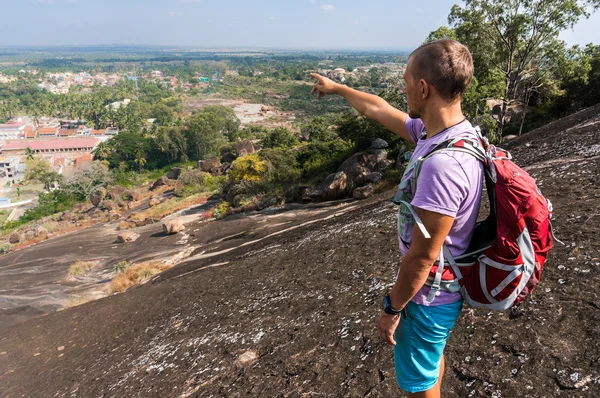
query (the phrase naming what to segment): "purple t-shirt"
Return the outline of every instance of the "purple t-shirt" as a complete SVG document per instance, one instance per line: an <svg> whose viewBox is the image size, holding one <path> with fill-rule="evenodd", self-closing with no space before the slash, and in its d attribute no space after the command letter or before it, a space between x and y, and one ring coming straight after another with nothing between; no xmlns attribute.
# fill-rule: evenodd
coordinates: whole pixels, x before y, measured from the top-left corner
<svg viewBox="0 0 600 398"><path fill-rule="evenodd" d="M413 173L412 166L414 160L426 156L438 145L450 139L459 137L477 139L477 135L472 125L466 120L430 138L426 137L425 127L421 120L408 118L406 124L409 136L417 144L402 180L401 187L404 197L414 207L453 217L454 222L445 242L451 253L455 256L465 253L468 248L474 227L478 218L483 184L483 164L473 156L464 152L450 151L437 152L422 163L422 167L418 177L416 192L411 192L409 181ZM399 214L400 219L399 236L400 249L405 255L411 243L414 223L409 212L401 204ZM430 286L423 286L413 298L414 303L426 305L442 305L460 300L460 293L452 293L440 290L431 304L426 301L430 291Z"/></svg>

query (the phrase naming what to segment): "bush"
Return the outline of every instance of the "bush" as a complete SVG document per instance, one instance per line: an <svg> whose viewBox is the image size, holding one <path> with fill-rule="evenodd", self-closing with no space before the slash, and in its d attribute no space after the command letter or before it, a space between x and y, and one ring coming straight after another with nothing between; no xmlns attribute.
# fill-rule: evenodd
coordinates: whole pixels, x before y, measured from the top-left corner
<svg viewBox="0 0 600 398"><path fill-rule="evenodd" d="M148 262L134 265L127 267L118 274L112 281L110 287L110 294L115 293L120 293L125 291L130 287L149 279L154 275L172 267L173 266L159 262Z"/></svg>
<svg viewBox="0 0 600 398"><path fill-rule="evenodd" d="M218 219L225 217L226 214L228 209L230 208L230 204L225 201L221 201L216 207L213 212L213 217L214 217Z"/></svg>
<svg viewBox="0 0 600 398"><path fill-rule="evenodd" d="M118 273L122 273L123 272L129 267L129 263L126 261L122 261L117 263L113 266L113 270Z"/></svg>
<svg viewBox="0 0 600 398"><path fill-rule="evenodd" d="M273 130L263 139L262 144L263 148L291 148L297 146L299 143L299 139L294 133L287 129L282 127L280 127Z"/></svg>
<svg viewBox="0 0 600 398"><path fill-rule="evenodd" d="M9 243L5 243L5 244L0 245L0 254L4 254L8 253L13 250L13 245Z"/></svg>
<svg viewBox="0 0 600 398"><path fill-rule="evenodd" d="M38 220L45 217L69 210L76 204L82 201L75 195L58 189L48 193L43 193L39 195L39 201L36 207L26 210L24 214L18 220L4 223L1 228L5 230L16 228L29 222Z"/></svg>
<svg viewBox="0 0 600 398"><path fill-rule="evenodd" d="M71 264L68 275L73 276L78 276L87 272L94 268L97 264L96 262L86 261L76 261L75 263Z"/></svg>
<svg viewBox="0 0 600 398"><path fill-rule="evenodd" d="M293 183L299 180L301 173L297 159L297 152L283 148L275 148L273 149L264 149L259 152L259 157L267 162L267 181L274 183Z"/></svg>
<svg viewBox="0 0 600 398"><path fill-rule="evenodd" d="M197 193L212 192L220 190L226 182L226 176L213 176L210 174L197 169L193 169L185 171L181 174L178 180L179 182L183 183L183 188L177 189L176 194L178 196L189 196Z"/></svg>
<svg viewBox="0 0 600 398"><path fill-rule="evenodd" d="M300 167L303 171L303 177L310 181L321 181L329 174L336 171L339 166L349 157L354 153L355 149L354 145L344 140L339 139L331 142L319 142L321 141L312 142L302 148L297 157Z"/></svg>
<svg viewBox="0 0 600 398"><path fill-rule="evenodd" d="M264 180L267 172L267 165L266 161L260 159L258 154L253 154L240 157L233 162L232 165L229 176L231 181L235 183L246 182L260 182Z"/></svg>

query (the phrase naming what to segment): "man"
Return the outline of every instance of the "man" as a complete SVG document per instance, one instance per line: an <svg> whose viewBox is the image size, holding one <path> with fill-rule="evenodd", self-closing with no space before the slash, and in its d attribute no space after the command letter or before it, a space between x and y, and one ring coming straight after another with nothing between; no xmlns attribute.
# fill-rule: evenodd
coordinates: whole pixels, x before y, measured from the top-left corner
<svg viewBox="0 0 600 398"><path fill-rule="evenodd" d="M353 107L367 117L378 121L391 131L403 138L416 143L416 147L395 197L410 204L430 236L426 238L420 228L415 228L415 217L408 206L400 204L398 233L400 248L404 255L395 284L386 299L387 307L377 321L378 331L383 340L394 346L394 359L398 385L412 397L440 397L440 388L444 367L443 351L450 332L463 307L460 293L431 289L428 277L444 243L455 257L466 252L478 215L483 183L483 165L472 155L456 151L440 151L423 161L418 176L418 185L410 183L414 172L415 160L426 156L440 144L457 137L477 140L477 133L471 124L466 120L461 108L461 100L472 79L473 67L471 54L465 46L453 40L440 40L421 46L410 55L404 77L408 114L394 108L380 97L355 90L316 74L310 75L317 80L312 91L317 92L319 98L327 94L337 94L346 98Z"/></svg>

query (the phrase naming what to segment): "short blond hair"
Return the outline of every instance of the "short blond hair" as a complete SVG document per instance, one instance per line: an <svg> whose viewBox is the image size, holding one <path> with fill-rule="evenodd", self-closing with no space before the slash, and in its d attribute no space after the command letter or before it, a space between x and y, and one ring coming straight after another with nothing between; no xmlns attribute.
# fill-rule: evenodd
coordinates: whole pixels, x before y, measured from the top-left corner
<svg viewBox="0 0 600 398"><path fill-rule="evenodd" d="M457 41L445 39L431 42L423 45L418 48L410 55L409 59L412 63L411 73L416 80L423 79L435 87L436 91L444 98L448 100L453 100L465 93L472 80L474 67L471 54L467 47Z"/></svg>

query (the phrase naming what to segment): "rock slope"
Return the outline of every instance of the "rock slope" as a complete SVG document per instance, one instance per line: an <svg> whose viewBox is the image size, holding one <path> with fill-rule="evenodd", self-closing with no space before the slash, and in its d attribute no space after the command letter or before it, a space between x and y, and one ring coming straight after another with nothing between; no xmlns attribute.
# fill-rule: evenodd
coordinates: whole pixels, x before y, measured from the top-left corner
<svg viewBox="0 0 600 398"><path fill-rule="evenodd" d="M359 203L351 203L309 219L286 219L286 229L260 236L260 240L242 236L223 237L230 249L197 250L188 260L131 291L11 326L0 325L0 397L391 397L402 396L395 384L391 348L380 341L374 326L383 293L391 285L400 260L395 235L395 210L388 192ZM566 245L556 244L543 273L543 281L521 306L505 313L465 309L448 343L444 397L600 397L600 298L597 291L600 284L600 150L600 127L597 107L516 139L508 147L516 158L537 179L545 195L553 201L555 233ZM218 229L241 218L214 223L214 231Z"/></svg>

